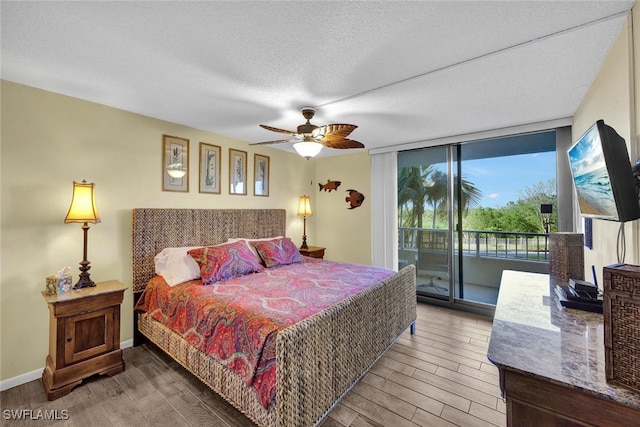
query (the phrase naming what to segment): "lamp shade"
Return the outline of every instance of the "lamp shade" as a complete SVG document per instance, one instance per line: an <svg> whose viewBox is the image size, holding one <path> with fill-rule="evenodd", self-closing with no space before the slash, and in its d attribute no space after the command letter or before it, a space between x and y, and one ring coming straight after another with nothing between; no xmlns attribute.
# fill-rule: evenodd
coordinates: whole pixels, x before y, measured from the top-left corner
<svg viewBox="0 0 640 427"><path fill-rule="evenodd" d="M81 183L73 181L73 192L71 205L64 221L66 223L76 222L83 223L100 223L100 218L95 204L94 183L87 183L84 179Z"/></svg>
<svg viewBox="0 0 640 427"><path fill-rule="evenodd" d="M321 150L323 146L322 144L315 142L307 141L304 141L293 144L294 149L296 150L298 154L308 159L317 155Z"/></svg>
<svg viewBox="0 0 640 427"><path fill-rule="evenodd" d="M307 195L302 195L304 196L300 196L300 201L298 210L297 214L300 216L304 216L304 217L313 215L311 210L310 203L310 197Z"/></svg>

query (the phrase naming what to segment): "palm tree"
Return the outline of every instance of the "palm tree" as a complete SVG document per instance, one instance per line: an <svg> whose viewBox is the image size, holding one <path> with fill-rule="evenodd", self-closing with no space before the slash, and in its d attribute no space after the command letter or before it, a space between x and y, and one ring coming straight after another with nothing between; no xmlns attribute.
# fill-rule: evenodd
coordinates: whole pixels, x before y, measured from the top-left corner
<svg viewBox="0 0 640 427"><path fill-rule="evenodd" d="M419 165L421 166L412 166L401 168L399 172L398 181L398 204L400 212L400 218L404 218L404 208L410 209L409 215L404 224L400 224L405 226L422 228L425 203L427 198L426 185L428 176L433 173L433 166Z"/></svg>
<svg viewBox="0 0 640 427"><path fill-rule="evenodd" d="M426 201L433 207L432 229L436 229L437 212L446 213L448 197L447 174L440 170L435 170L429 177L430 181L428 184ZM460 199L461 208L465 214L468 212L469 207L477 206L480 203L482 192L466 179L461 178L461 201ZM454 209L457 209L457 188L458 184L457 175L454 175Z"/></svg>
<svg viewBox="0 0 640 427"><path fill-rule="evenodd" d="M432 228L436 229L437 212L446 212L448 198L447 185L447 173L436 169L431 165L422 165L401 168L399 172L398 185L398 203L402 219L405 206L411 210L406 226L423 228L423 216L426 206L431 206L433 210ZM460 203L463 210L467 212L469 207L478 205L481 199L481 191L470 182L462 178L461 182L462 190ZM454 175L454 191L457 191L457 180Z"/></svg>

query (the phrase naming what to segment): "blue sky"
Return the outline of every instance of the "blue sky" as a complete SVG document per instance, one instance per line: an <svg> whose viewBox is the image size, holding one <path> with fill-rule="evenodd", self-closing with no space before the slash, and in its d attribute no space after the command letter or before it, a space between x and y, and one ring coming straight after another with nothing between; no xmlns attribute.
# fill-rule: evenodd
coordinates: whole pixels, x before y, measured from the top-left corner
<svg viewBox="0 0 640 427"><path fill-rule="evenodd" d="M462 168L463 178L471 182L482 191L481 207L498 207L506 205L509 201L516 201L519 197L519 192L526 187L541 181L546 182L556 176L556 160L555 152L545 152L532 154L463 161Z"/></svg>

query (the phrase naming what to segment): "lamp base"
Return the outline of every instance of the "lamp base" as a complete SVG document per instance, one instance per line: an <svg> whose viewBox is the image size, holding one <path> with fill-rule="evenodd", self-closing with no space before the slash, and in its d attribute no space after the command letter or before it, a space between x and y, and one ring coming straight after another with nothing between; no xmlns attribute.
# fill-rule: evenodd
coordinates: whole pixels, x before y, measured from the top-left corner
<svg viewBox="0 0 640 427"><path fill-rule="evenodd" d="M94 287L97 285L90 278L88 274L85 276L81 276L78 282L74 285L73 289L76 290L88 287Z"/></svg>
<svg viewBox="0 0 640 427"><path fill-rule="evenodd" d="M85 261L80 262L81 266L80 269L81 273L80 273L78 282L74 285L73 289L76 290L88 287L94 287L97 285L91 279L88 271L90 268L89 264L90 262L85 260Z"/></svg>
<svg viewBox="0 0 640 427"><path fill-rule="evenodd" d="M306 240L306 216L307 215L303 216L303 229L302 244L300 248L301 249L308 249L308 246Z"/></svg>

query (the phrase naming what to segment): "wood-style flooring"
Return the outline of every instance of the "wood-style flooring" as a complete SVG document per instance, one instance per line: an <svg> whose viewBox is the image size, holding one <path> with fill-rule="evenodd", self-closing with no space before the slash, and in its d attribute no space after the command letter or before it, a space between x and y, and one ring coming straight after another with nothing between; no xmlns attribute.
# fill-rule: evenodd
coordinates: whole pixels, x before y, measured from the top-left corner
<svg viewBox="0 0 640 427"><path fill-rule="evenodd" d="M497 369L487 360L486 355L492 324L490 319L443 308L419 304L416 336L405 332L395 344L345 397L322 423L322 427L409 426L506 426L505 405L500 395ZM123 350L126 366L126 371L113 377L92 377L68 395L51 402L47 401L41 382L36 380L0 393L0 424L10 426L136 426L253 426L250 421L162 352L150 344ZM30 417L46 414L69 415L67 420L11 420L6 410L31 410Z"/></svg>

